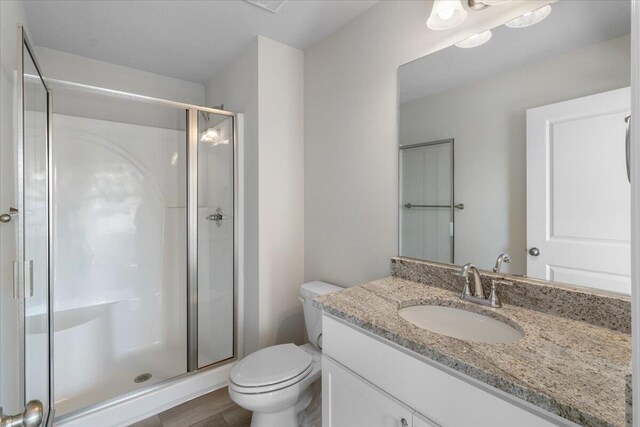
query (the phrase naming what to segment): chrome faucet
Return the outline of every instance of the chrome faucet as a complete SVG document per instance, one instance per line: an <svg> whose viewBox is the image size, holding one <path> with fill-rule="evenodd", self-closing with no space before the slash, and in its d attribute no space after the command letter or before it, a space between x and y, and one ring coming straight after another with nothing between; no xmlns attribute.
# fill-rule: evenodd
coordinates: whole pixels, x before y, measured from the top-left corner
<svg viewBox="0 0 640 427"><path fill-rule="evenodd" d="M497 285L504 285L509 286L513 283L506 281L493 279L492 282L489 296L485 297L480 273L476 266L470 263L466 263L459 271L453 274L463 277L465 282L461 296L463 300L495 308L502 306L496 291ZM473 291L471 290L470 281L470 273L473 273Z"/></svg>
<svg viewBox="0 0 640 427"><path fill-rule="evenodd" d="M479 297L484 299L484 290L482 284L481 277L479 271L476 266L470 263L465 264L457 275L463 277L465 281L463 292L463 300L465 295L469 295L475 297ZM473 275L473 287L471 290L470 284L470 280L469 275L470 271Z"/></svg>
<svg viewBox="0 0 640 427"><path fill-rule="evenodd" d="M493 272L500 273L501 268L503 263L511 263L511 260L509 255L505 253L503 253L498 256L495 265L493 269Z"/></svg>

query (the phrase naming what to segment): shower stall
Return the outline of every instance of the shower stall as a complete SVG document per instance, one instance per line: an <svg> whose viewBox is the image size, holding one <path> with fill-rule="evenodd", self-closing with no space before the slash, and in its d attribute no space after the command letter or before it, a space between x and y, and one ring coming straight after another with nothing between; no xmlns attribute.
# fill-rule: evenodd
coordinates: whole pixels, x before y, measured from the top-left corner
<svg viewBox="0 0 640 427"><path fill-rule="evenodd" d="M53 309L53 398L57 418L66 417L196 371L236 358L235 213L235 114L63 82L49 81L53 94L51 161L51 260Z"/></svg>
<svg viewBox="0 0 640 427"><path fill-rule="evenodd" d="M163 405L178 403L226 382L231 361L238 359L242 312L239 278L238 132L241 115L219 109L196 106L43 77L32 48L22 28L18 28L19 52L17 88L15 163L5 161L15 180L16 205L0 214L0 225L16 236L1 242L14 244L13 287L2 290L3 319L15 320L15 325L2 324L3 383L13 392L3 394L0 404L11 415L42 418L48 427L55 423L71 426L126 424Z"/></svg>
<svg viewBox="0 0 640 427"><path fill-rule="evenodd" d="M184 105L61 82L50 81L54 97L52 120L52 214L53 362L54 404L59 418L185 374L234 359L236 298L234 274L235 114Z"/></svg>
<svg viewBox="0 0 640 427"><path fill-rule="evenodd" d="M238 316L237 133L239 116L235 113L44 78L22 30L22 79L19 102L22 126L18 144L19 229L20 259L14 264L16 299L21 305L24 340L20 343L21 373L24 389L19 392L22 403L38 399L50 421L54 412L57 421L71 420L148 392L233 361L238 357Z"/></svg>

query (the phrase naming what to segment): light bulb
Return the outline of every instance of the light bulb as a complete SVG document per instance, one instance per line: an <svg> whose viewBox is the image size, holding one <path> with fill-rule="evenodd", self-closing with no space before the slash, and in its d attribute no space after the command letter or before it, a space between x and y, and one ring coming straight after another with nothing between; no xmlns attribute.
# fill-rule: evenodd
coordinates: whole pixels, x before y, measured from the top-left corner
<svg viewBox="0 0 640 427"><path fill-rule="evenodd" d="M473 48L481 45L487 42L491 39L492 35L491 31L488 30L481 33L475 34L455 44L457 47L464 48Z"/></svg>
<svg viewBox="0 0 640 427"><path fill-rule="evenodd" d="M442 20L448 20L452 18L455 12L454 9L446 9L439 12L438 13L438 17Z"/></svg>
<svg viewBox="0 0 640 427"><path fill-rule="evenodd" d="M427 27L433 30L447 30L455 27L461 24L467 17L467 11L464 9L460 0L435 0L429 17L427 21Z"/></svg>

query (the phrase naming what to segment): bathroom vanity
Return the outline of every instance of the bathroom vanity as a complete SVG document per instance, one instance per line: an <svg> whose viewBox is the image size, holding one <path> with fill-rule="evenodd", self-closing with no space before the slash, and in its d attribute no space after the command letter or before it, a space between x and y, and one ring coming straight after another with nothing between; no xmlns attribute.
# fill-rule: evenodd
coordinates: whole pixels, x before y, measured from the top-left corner
<svg viewBox="0 0 640 427"><path fill-rule="evenodd" d="M326 427L359 426L613 426L630 425L629 413L631 358L631 292L629 152L630 70L629 4L625 2L559 2L545 6L548 16L534 26L510 22L477 34L474 48L462 42L402 65L398 71L398 258L391 259L392 276L317 299L323 310L323 419Z"/></svg>
<svg viewBox="0 0 640 427"><path fill-rule="evenodd" d="M577 289L532 279L482 272L483 280L489 281L497 277L514 280L513 286L499 291L504 303L502 308L489 308L461 300L462 279L454 275L456 266L398 258L392 260L393 276L320 297L315 301L323 310L323 419L326 426L539 426L621 426L626 424L626 377L630 372L631 348L629 299L598 291ZM479 314L513 327L523 335L508 342L483 343L455 338L428 330L403 318L398 311L411 306L433 306L450 307Z"/></svg>

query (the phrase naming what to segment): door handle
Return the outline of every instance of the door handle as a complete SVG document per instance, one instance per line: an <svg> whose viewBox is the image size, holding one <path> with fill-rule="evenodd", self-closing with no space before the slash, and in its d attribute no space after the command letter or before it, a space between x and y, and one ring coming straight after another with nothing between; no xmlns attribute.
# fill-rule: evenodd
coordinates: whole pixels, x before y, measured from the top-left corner
<svg viewBox="0 0 640 427"><path fill-rule="evenodd" d="M533 247L529 249L528 253L532 256L536 257L540 255L541 253L541 252L538 247Z"/></svg>
<svg viewBox="0 0 640 427"><path fill-rule="evenodd" d="M32 400L26 404L25 409L21 414L13 415L5 415L1 407L0 409L0 427L39 427L43 419L43 406L41 402L37 400Z"/></svg>
<svg viewBox="0 0 640 427"><path fill-rule="evenodd" d="M631 128L631 115L625 116L626 128L625 153L626 159L626 169L628 180L631 183L631 164L630 166L631 160L630 154L631 142L630 138Z"/></svg>
<svg viewBox="0 0 640 427"><path fill-rule="evenodd" d="M1 214L0 217L0 223L10 223L13 218L14 217L18 215L18 209L11 207L9 209L9 213Z"/></svg>

